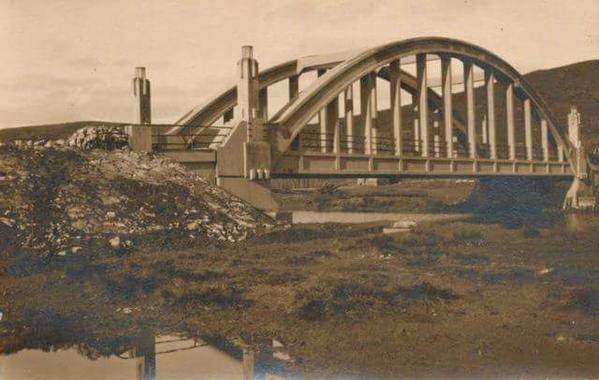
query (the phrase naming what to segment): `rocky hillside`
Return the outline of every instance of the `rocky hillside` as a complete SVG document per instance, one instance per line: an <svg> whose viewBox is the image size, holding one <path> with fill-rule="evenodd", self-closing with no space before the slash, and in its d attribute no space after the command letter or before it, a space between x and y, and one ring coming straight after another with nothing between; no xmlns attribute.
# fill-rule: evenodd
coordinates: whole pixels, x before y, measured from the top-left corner
<svg viewBox="0 0 599 380"><path fill-rule="evenodd" d="M142 155L123 150L107 151L98 149L88 150L67 146L19 146L4 143L0 148L0 252L28 251L46 256L60 256L90 252L98 253L108 250L124 252L133 247L171 247L239 241L270 226L270 219L246 204L207 182L195 173L165 158L149 155ZM83 140L80 133L75 135L81 144Z"/></svg>

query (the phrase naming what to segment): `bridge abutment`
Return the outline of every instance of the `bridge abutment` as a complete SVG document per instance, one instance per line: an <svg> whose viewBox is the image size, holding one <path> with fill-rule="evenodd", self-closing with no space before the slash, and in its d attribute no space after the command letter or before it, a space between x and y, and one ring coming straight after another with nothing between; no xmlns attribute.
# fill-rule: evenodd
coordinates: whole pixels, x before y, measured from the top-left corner
<svg viewBox="0 0 599 380"><path fill-rule="evenodd" d="M278 205L270 190L271 156L271 146L269 142L269 134L264 121L266 114L267 101L265 92L260 96L258 76L258 63L253 56L253 50L251 46L243 46L242 51L242 57L238 64L239 73L237 89L239 106L241 119L234 128L224 143L217 150L216 180L218 185L261 210L274 211L278 210Z"/></svg>

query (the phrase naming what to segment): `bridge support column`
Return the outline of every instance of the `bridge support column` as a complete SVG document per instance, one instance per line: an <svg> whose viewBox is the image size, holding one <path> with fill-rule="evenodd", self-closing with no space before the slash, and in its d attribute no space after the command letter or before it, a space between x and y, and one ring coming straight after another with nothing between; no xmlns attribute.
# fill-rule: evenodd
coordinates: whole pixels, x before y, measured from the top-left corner
<svg viewBox="0 0 599 380"><path fill-rule="evenodd" d="M427 158L430 152L429 146L430 132L430 124L428 118L428 100L427 73L426 54L416 54L416 69L417 89L419 116L421 147L421 155Z"/></svg>
<svg viewBox="0 0 599 380"><path fill-rule="evenodd" d="M446 151L447 149L446 156L449 158L454 158L453 133L453 119L452 96L452 80L451 61L451 57L447 56L441 56L442 82L443 111L445 135Z"/></svg>
<svg viewBox="0 0 599 380"><path fill-rule="evenodd" d="M344 96L345 118L345 124L347 144L347 153L354 153L354 125L353 102L353 87L351 84L345 89Z"/></svg>
<svg viewBox="0 0 599 380"><path fill-rule="evenodd" d="M327 105L327 130L332 130L333 137L332 146L332 152L336 154L340 154L340 134L339 111L339 106L338 97L337 97Z"/></svg>
<svg viewBox="0 0 599 380"><path fill-rule="evenodd" d="M497 134L496 130L495 109L495 102L494 85L495 77L492 71L485 71L485 83L487 99L486 103L487 107L487 111L486 113L488 126L488 141L490 149L490 153L489 154L491 159L497 159Z"/></svg>
<svg viewBox="0 0 599 380"><path fill-rule="evenodd" d="M137 67L135 70L135 76L133 80L133 94L135 101L135 125L130 126L128 131L129 137L129 144L132 150L136 152L152 152L152 128L144 125L151 124L151 97L150 82L146 77L146 71L145 67Z"/></svg>
<svg viewBox="0 0 599 380"><path fill-rule="evenodd" d="M543 161L548 162L549 160L550 155L549 148L549 138L548 125L547 120L543 118L541 121L541 133L542 145Z"/></svg>
<svg viewBox="0 0 599 380"><path fill-rule="evenodd" d="M377 154L376 139L376 119L377 115L376 92L376 74L372 73L369 73L361 79L361 110L364 120L364 154Z"/></svg>
<svg viewBox="0 0 599 380"><path fill-rule="evenodd" d="M469 157L474 159L477 158L477 145L475 111L474 84L474 68L472 62L466 60L463 62L464 74L464 81L466 100L467 128L467 134L469 153Z"/></svg>
<svg viewBox="0 0 599 380"><path fill-rule="evenodd" d="M322 153L327 153L328 140L330 137L330 128L327 124L328 118L327 113L329 108L328 105L319 111L318 118L320 133L319 145ZM326 73L326 69L319 69L317 72L318 78Z"/></svg>
<svg viewBox="0 0 599 380"><path fill-rule="evenodd" d="M524 113L525 135L526 157L529 161L533 160L533 146L532 123L532 119L531 102L528 98L523 101Z"/></svg>
<svg viewBox="0 0 599 380"><path fill-rule="evenodd" d="M299 75L294 75L289 78L288 83L288 97L289 101L290 101L299 95ZM303 147L302 146L302 141L301 134L298 133L297 137L298 149L300 151L302 151Z"/></svg>
<svg viewBox="0 0 599 380"><path fill-rule="evenodd" d="M390 92L390 105L392 116L394 143L394 149L395 155L399 156L403 155L402 128L402 116L401 93L400 60L396 60L391 62L389 66Z"/></svg>
<svg viewBox="0 0 599 380"><path fill-rule="evenodd" d="M506 90L506 112L507 134L507 140L509 152L509 160L516 160L516 151L515 128L514 101L514 94L513 83L508 83Z"/></svg>

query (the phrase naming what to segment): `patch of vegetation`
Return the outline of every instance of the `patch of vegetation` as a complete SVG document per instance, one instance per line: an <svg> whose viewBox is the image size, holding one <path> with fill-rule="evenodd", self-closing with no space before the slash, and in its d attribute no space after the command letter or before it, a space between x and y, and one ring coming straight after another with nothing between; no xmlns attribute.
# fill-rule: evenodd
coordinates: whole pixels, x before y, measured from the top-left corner
<svg viewBox="0 0 599 380"><path fill-rule="evenodd" d="M453 242L457 243L469 245L480 245L484 242L483 235L482 231L477 228L469 226L464 226L460 228L453 232Z"/></svg>
<svg viewBox="0 0 599 380"><path fill-rule="evenodd" d="M430 302L451 301L460 297L450 289L439 288L427 282L423 282L409 286L398 286L372 277L368 278L363 278L359 280L351 279L329 279L318 285L301 289L296 293L295 302L296 312L299 318L307 320L322 320L340 316L363 317L372 312L388 312L407 307L410 303L421 302Z"/></svg>
<svg viewBox="0 0 599 380"><path fill-rule="evenodd" d="M532 238L536 238L540 236L540 234L541 234L539 230L531 226L526 226L522 228L522 234L524 238L528 239Z"/></svg>
<svg viewBox="0 0 599 380"><path fill-rule="evenodd" d="M599 288L586 287L584 288L578 288L570 291L565 295L563 303L564 307L568 309L580 311L590 316L599 316Z"/></svg>

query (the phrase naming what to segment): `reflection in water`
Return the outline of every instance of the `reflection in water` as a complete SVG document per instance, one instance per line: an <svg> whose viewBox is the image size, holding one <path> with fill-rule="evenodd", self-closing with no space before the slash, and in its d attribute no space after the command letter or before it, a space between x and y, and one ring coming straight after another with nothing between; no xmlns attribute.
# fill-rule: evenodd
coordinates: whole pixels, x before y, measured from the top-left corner
<svg viewBox="0 0 599 380"><path fill-rule="evenodd" d="M137 337L134 342L135 346L126 352L109 357L92 360L85 357L75 349L70 349L52 352L46 352L39 350L24 350L8 356L0 356L0 379L20 380L87 379L95 380L104 379L136 379L140 380L208 378L247 379L279 379L285 371L285 362L290 360L281 343L274 340L273 346L257 351L239 348L226 342L213 346L199 340L173 336L155 336L148 332Z"/></svg>

